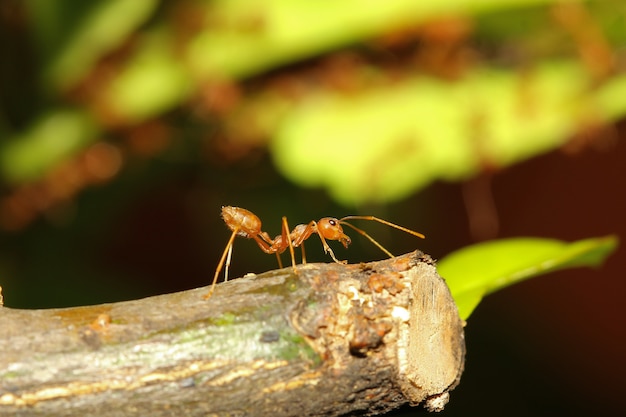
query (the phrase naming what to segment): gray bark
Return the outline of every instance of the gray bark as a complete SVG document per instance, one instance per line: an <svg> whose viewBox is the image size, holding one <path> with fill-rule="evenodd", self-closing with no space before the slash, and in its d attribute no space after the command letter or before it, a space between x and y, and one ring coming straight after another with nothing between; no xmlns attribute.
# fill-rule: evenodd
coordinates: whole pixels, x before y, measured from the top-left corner
<svg viewBox="0 0 626 417"><path fill-rule="evenodd" d="M378 415L407 403L436 411L443 408L462 373L465 353L463 324L444 281L437 275L433 261L419 251L383 261L356 265L310 264L242 277L219 285L210 300L203 299L209 288L203 288L127 302L64 309L18 310L0 306L0 416L102 416L103 417L142 416L334 416L350 414Z"/></svg>

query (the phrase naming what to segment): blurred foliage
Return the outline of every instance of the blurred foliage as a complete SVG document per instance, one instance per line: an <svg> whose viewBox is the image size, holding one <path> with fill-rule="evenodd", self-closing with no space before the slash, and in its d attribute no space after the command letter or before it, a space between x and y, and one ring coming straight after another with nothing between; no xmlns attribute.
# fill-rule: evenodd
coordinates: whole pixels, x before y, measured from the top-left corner
<svg viewBox="0 0 626 417"><path fill-rule="evenodd" d="M517 238L492 241L469 246L448 255L438 263L438 271L445 279L452 293L462 318L467 319L484 296L526 279L561 269L584 266L597 267L603 263L607 256L616 250L619 240L614 236L587 239L571 243L550 239L528 238Z"/></svg>
<svg viewBox="0 0 626 417"><path fill-rule="evenodd" d="M3 97L1 167L4 180L10 186L34 180L66 158L74 158L96 141L118 139L118 147L140 127L159 119L181 106L219 133L203 138L213 154L231 161L258 149L268 148L279 171L300 185L326 188L338 201L352 206L397 200L438 179L458 180L483 170L493 170L560 146L585 146L565 143L570 137L589 137L626 112L623 46L626 42L626 5L618 0L593 2L453 0L426 3L402 0L374 3L355 0L340 2L220 0L175 2L103 0L89 2L32 0L5 3L5 18L17 31L6 30L5 36L24 36L37 67L32 97L41 111L30 114L11 114L11 96Z"/></svg>
<svg viewBox="0 0 626 417"><path fill-rule="evenodd" d="M157 5L156 0L149 0L134 2L123 0L98 0L86 2L70 1L49 2L44 0L27 0L32 32L42 61L41 74L43 81L57 91L70 87L88 75L101 58L118 47L153 13Z"/></svg>
<svg viewBox="0 0 626 417"><path fill-rule="evenodd" d="M388 201L404 197L436 179L459 180L486 168L496 169L560 146L585 123L594 123L593 117L609 117L626 112L626 77L593 93L584 93L583 88L591 81L579 65L571 62L553 62L521 74L506 70L484 69L467 70L461 82L450 83L426 77L419 77L348 97L334 93L313 99L293 110L277 132L272 148L278 167L289 177L304 185L327 187L335 198L347 204L357 205L369 200Z"/></svg>

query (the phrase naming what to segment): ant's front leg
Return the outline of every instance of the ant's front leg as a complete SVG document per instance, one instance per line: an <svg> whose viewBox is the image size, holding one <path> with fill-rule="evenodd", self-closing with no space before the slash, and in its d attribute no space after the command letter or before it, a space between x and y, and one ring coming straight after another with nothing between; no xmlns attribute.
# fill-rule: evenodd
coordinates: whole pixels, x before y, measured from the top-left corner
<svg viewBox="0 0 626 417"><path fill-rule="evenodd" d="M335 262L341 264L346 264L349 262L346 260L341 260L341 261L336 258L333 251L332 250L326 243L323 237L321 236L320 236L322 240L324 247L325 252L328 253Z"/></svg>
<svg viewBox="0 0 626 417"><path fill-rule="evenodd" d="M323 229L320 227L319 223L317 223L313 221L309 224L314 227L322 243L325 253L329 254L334 261L335 262L341 264L348 264L347 260L343 260L341 261L336 258L333 251L327 243L325 238ZM347 247L345 243L343 244Z"/></svg>

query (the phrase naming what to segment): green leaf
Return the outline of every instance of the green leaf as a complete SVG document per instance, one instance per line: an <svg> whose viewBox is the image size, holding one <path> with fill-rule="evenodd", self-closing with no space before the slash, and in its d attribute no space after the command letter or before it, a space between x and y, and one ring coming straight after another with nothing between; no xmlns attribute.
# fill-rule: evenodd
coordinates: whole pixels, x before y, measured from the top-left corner
<svg viewBox="0 0 626 417"><path fill-rule="evenodd" d="M458 306L460 315L463 319L467 319L483 297L491 293L523 280L556 270L583 266L594 267L601 265L607 256L618 247L618 238L614 236L607 236L582 240L571 243L552 239L530 238L515 238L481 243L461 249L448 255L438 263L439 274L445 279Z"/></svg>
<svg viewBox="0 0 626 417"><path fill-rule="evenodd" d="M97 136L98 128L90 116L78 110L66 109L59 109L45 114L38 119L26 130L4 140L0 145L0 175L3 180L12 183L17 183L34 180L64 159L69 157L93 142Z"/></svg>
<svg viewBox="0 0 626 417"><path fill-rule="evenodd" d="M160 31L155 30L138 41L139 48L133 59L128 62L124 70L115 79L106 93L107 101L113 103L116 110L128 120L141 120L146 119L185 100L194 89L194 85L183 63L175 57L175 43L168 32L164 30Z"/></svg>
<svg viewBox="0 0 626 417"><path fill-rule="evenodd" d="M292 108L283 118L270 146L275 164L286 177L303 186L326 188L336 200L346 205L361 205L372 201L387 202L404 198L435 180L463 180L488 165L504 167L559 147L583 127L590 114L599 114L602 119L626 113L626 77L618 77L594 92L588 92L592 78L581 64L574 61L554 61L538 65L526 72L478 67L468 71L461 80L450 82L424 76L417 76L394 83L347 94L335 91L323 92Z"/></svg>
<svg viewBox="0 0 626 417"><path fill-rule="evenodd" d="M505 2L494 0L442 0L435 2L423 2L411 0L401 0L374 2L362 0L324 1L267 0L262 2L254 0L224 0L211 2L209 12L212 21L221 23L207 26L207 30L194 39L189 49L189 57L193 68L214 73L242 77L251 75L285 63L292 62L324 52L333 50L406 27L412 27L421 22L444 15L459 15L484 13L495 10L508 10L518 7L555 3L555 0L509 0Z"/></svg>
<svg viewBox="0 0 626 417"><path fill-rule="evenodd" d="M54 88L65 88L74 83L87 74L94 64L103 56L122 44L127 37L149 18L158 6L158 2L154 0L131 1L121 0L94 0L83 2L36 0L28 0L29 16L34 22L35 37L44 59L47 79Z"/></svg>

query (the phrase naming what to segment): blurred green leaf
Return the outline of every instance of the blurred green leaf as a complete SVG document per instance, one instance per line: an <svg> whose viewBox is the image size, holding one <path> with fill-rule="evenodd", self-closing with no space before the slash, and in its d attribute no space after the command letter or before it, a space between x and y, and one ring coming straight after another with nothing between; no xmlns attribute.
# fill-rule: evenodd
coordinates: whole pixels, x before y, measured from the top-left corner
<svg viewBox="0 0 626 417"><path fill-rule="evenodd" d="M107 92L108 102L115 103L114 108L127 119L134 120L144 120L176 105L185 99L192 93L194 85L191 77L181 61L177 59L172 42L171 34L164 30L156 30L145 36L138 43L138 52L119 75L115 79Z"/></svg>
<svg viewBox="0 0 626 417"><path fill-rule="evenodd" d="M556 270L583 266L594 267L601 265L604 261L618 246L618 238L613 236L581 240L571 243L551 239L529 238L516 238L482 243L464 248L450 254L438 262L438 272L446 281L458 306L461 317L467 319L483 297L491 293L521 281Z"/></svg>
<svg viewBox="0 0 626 417"><path fill-rule="evenodd" d="M40 0L28 0L27 4L34 23L33 27L42 55L47 60L44 77L54 88L61 89L74 83L88 73L96 61L120 44L150 16L158 4L156 0L129 1L125 0L58 1Z"/></svg>
<svg viewBox="0 0 626 417"><path fill-rule="evenodd" d="M31 125L30 129L1 143L0 152L0 167L5 181L14 183L37 179L64 158L69 157L92 142L96 140L97 127L93 120L83 112L70 110L56 110L40 118Z"/></svg>
<svg viewBox="0 0 626 417"><path fill-rule="evenodd" d="M588 122L626 113L626 77L616 78L593 93L588 90L593 79L578 62L551 62L525 72L485 69L474 70L457 82L446 82L432 78L420 77L350 95L333 92L322 93L286 114L271 145L274 161L283 174L300 185L326 188L339 201L349 205L358 205L370 201L385 202L405 197L421 187L437 179L454 180L465 178L485 166L505 166L558 147Z"/></svg>
<svg viewBox="0 0 626 417"><path fill-rule="evenodd" d="M121 70L119 78L106 100L131 120L141 120L167 110L187 97L197 88L206 87L206 82L244 79L285 65L331 52L347 46L366 43L378 37L444 16L472 15L556 3L556 0L511 0L504 2L493 0L448 0L436 2L417 2L413 0L397 0L373 3L367 0L348 0L339 2L327 0L312 2L308 0L271 0L260 2L253 0L220 0L196 3L193 7L194 21L203 23L194 27L186 43L180 41L180 31L164 22L137 37L137 54L129 59L129 65ZM160 82L152 85L152 93L158 97L152 102L150 95L134 93L143 89L136 87L135 81L143 79L156 80L161 76ZM191 85L185 85L183 78Z"/></svg>
<svg viewBox="0 0 626 417"><path fill-rule="evenodd" d="M475 24L479 43L489 42L485 52L476 47L478 55L495 50L508 51L497 59L485 58L483 69L470 63L455 83L425 76L384 81L386 69L375 65L360 69L372 76L348 94L309 86L305 77L298 80L303 87L297 102L277 99L238 120L216 122L239 126L231 142L255 139L254 146L264 146L266 137L271 137L270 149L280 172L300 185L325 188L344 205L396 201L437 179L460 180L487 166L505 166L560 146L582 127L609 122L626 113L626 76L618 74L598 83L579 60L547 61L534 55L507 63L506 58L519 53L520 39L544 39L543 34L557 32L559 41L571 35L553 28L549 5L561 3L556 0L448 0L437 2L348 0L343 2L293 0L230 0L183 2L162 9L157 1L94 0L87 2L26 0L45 64L44 75L56 89L74 85L92 70L95 63L112 51L125 51L110 73L81 100L87 109L105 110L99 117L113 115L113 119L129 126L159 116L195 96L194 105L210 107L221 82L228 83L350 46L378 49L377 42L390 34L420 28L422 24L450 16L467 17L468 25ZM598 25L610 24L612 40L624 40L623 20L617 20L591 0L584 6L602 13ZM247 107L254 93L242 90L241 107ZM566 44L571 58L575 41ZM520 21L518 11L526 11L528 17ZM119 48L131 39L133 48ZM238 105L227 117L241 110ZM412 73L408 64L403 75ZM149 25L141 26L153 15Z"/></svg>
<svg viewBox="0 0 626 417"><path fill-rule="evenodd" d="M189 49L189 59L194 68L212 73L225 74L236 77L249 76L276 66L373 38L381 34L441 16L482 13L494 10L553 3L556 0L509 0L505 2L497 0L442 0L435 2L423 2L411 0L396 0L381 2L373 2L366 0L346 0L342 1L320 0L313 2L306 0L269 0L262 2L254 0L224 0L212 2L208 14L215 23L193 41Z"/></svg>

